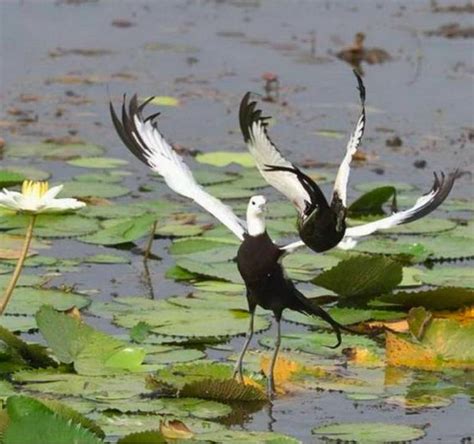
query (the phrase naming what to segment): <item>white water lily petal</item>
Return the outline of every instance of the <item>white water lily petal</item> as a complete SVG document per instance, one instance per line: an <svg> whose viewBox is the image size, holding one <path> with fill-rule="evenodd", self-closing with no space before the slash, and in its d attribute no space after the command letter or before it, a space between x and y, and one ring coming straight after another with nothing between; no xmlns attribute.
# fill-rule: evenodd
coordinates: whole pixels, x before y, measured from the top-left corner
<svg viewBox="0 0 474 444"><path fill-rule="evenodd" d="M60 193L64 186L63 184L56 186L49 189L42 197L43 200L46 201L53 199Z"/></svg>
<svg viewBox="0 0 474 444"><path fill-rule="evenodd" d="M55 199L62 189L63 185L55 186L48 190L48 184L44 182L39 182L25 181L22 187L22 192L10 191L4 188L0 194L0 207L22 212L37 214L65 212L79 209L85 206L85 203L73 198Z"/></svg>
<svg viewBox="0 0 474 444"><path fill-rule="evenodd" d="M49 201L44 204L44 208L41 209L40 212L62 212L70 210L76 210L85 207L86 205L85 203L73 198L66 198L62 199L54 199Z"/></svg>

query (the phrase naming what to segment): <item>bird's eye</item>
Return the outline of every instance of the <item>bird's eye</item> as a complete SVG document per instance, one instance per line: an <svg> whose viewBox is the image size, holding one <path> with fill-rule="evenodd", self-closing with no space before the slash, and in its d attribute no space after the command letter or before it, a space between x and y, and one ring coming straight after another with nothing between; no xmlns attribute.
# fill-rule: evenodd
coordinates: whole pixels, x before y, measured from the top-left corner
<svg viewBox="0 0 474 444"><path fill-rule="evenodd" d="M251 205L255 205L255 202L254 201L250 202L253 204Z"/></svg>

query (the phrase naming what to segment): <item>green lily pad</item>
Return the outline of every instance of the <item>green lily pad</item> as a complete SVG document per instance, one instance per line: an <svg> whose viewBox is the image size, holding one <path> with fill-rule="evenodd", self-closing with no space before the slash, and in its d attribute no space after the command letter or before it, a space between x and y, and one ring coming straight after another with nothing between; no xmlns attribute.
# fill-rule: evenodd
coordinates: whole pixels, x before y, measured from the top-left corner
<svg viewBox="0 0 474 444"><path fill-rule="evenodd" d="M326 310L336 321L343 325L349 325L364 322L371 320L386 321L406 318L406 313L399 311L377 310L350 308L345 308L333 307ZM320 327L331 329L330 325L325 322L321 319L317 317L305 315L294 311L285 311L282 317L286 320L302 324L322 328Z"/></svg>
<svg viewBox="0 0 474 444"><path fill-rule="evenodd" d="M219 432L211 432L199 435L198 438L206 441L208 440L223 443L236 443L247 444L245 443L254 444L297 444L301 442L294 438L275 432L239 431L241 430L224 430Z"/></svg>
<svg viewBox="0 0 474 444"><path fill-rule="evenodd" d="M470 267L446 267L436 267L431 270L424 271L420 276L423 283L438 286L454 286L474 289L474 268Z"/></svg>
<svg viewBox="0 0 474 444"><path fill-rule="evenodd" d="M235 251L238 248L239 242L229 238L228 240L220 238L215 239L211 238L198 237L196 238L180 239L174 240L172 244L169 248L170 253L173 255L186 255L197 252L209 252L209 250L216 250L222 247L231 245L235 245ZM211 256L213 254L208 254Z"/></svg>
<svg viewBox="0 0 474 444"><path fill-rule="evenodd" d="M0 317L0 326L5 328L12 332L16 333L19 332L23 333L37 329L36 319L32 316L10 316L5 314Z"/></svg>
<svg viewBox="0 0 474 444"><path fill-rule="evenodd" d="M235 174L230 174L221 170L215 169L217 170L198 170L193 172L193 174L198 183L202 185L211 185L235 181L242 176Z"/></svg>
<svg viewBox="0 0 474 444"><path fill-rule="evenodd" d="M253 168L255 165L253 158L249 153L245 152L214 151L213 152L197 154L196 161L201 163L208 164L219 167L223 167L229 165L233 163L241 166L247 168Z"/></svg>
<svg viewBox="0 0 474 444"><path fill-rule="evenodd" d="M112 198L124 196L130 193L129 189L123 186L111 183L95 182L66 182L61 193L61 197L88 198L86 197L107 198Z"/></svg>
<svg viewBox="0 0 474 444"><path fill-rule="evenodd" d="M49 160L68 160L78 158L85 156L99 156L104 153L104 148L97 145L89 144L75 144L59 145L51 143L38 143L36 144L28 144L18 145L16 144L7 146L6 152L8 157L28 158L39 157Z"/></svg>
<svg viewBox="0 0 474 444"><path fill-rule="evenodd" d="M82 259L82 262L92 264L127 264L131 262L130 259L125 257L125 256L113 254L97 254L92 256L88 256Z"/></svg>
<svg viewBox="0 0 474 444"><path fill-rule="evenodd" d="M47 180L51 177L51 173L47 171L40 170L35 168L22 165L10 165L7 169L16 173L23 175L25 179L37 181L43 181Z"/></svg>
<svg viewBox="0 0 474 444"><path fill-rule="evenodd" d="M22 183L26 178L24 175L18 172L6 170L0 170L0 188L6 188Z"/></svg>
<svg viewBox="0 0 474 444"><path fill-rule="evenodd" d="M189 309L180 307L161 310L159 317L154 312L140 311L128 313L121 313L114 316L114 323L122 327L131 328L140 321L145 322L152 326L152 331L157 334L170 336L187 337L197 337L201 338L210 337L224 337L237 335L246 333L249 325L249 314L241 310L226 310L222 309L210 310L205 309L197 311L196 309ZM255 320L255 331L261 331L267 329L270 325L270 321L258 315Z"/></svg>
<svg viewBox="0 0 474 444"><path fill-rule="evenodd" d="M68 161L67 163L73 166L80 167L89 168L108 169L120 167L128 164L128 161L121 159L116 158L100 157L85 157L81 156L81 157Z"/></svg>
<svg viewBox="0 0 474 444"><path fill-rule="evenodd" d="M322 273L312 280L313 283L333 291L343 297L352 299L359 298L366 298L388 292L395 288L402 281L402 266L397 262L382 256L354 256L337 264L336 266Z"/></svg>
<svg viewBox="0 0 474 444"><path fill-rule="evenodd" d="M6 314L14 315L32 315L44 304L52 305L55 309L63 311L75 307L79 309L86 307L90 302L88 298L84 296L75 293L52 289L47 289L24 287L19 287L14 290L13 296L6 310Z"/></svg>
<svg viewBox="0 0 474 444"><path fill-rule="evenodd" d="M312 429L313 434L327 441L348 442L354 442L363 444L376 443L386 443L407 442L421 438L425 435L424 431L411 426L383 423L355 422L357 423L351 423L331 424L322 426Z"/></svg>
<svg viewBox="0 0 474 444"><path fill-rule="evenodd" d="M73 177L72 180L76 182L85 183L93 182L94 183L100 182L105 183L118 183L122 181L125 176L131 174L127 172L111 171L112 172L91 173L78 175Z"/></svg>
<svg viewBox="0 0 474 444"><path fill-rule="evenodd" d="M474 304L474 291L466 288L454 287L443 287L434 289L422 291L406 292L399 292L383 296L376 300L399 305L408 308L422 306L432 310L452 310L457 309Z"/></svg>
<svg viewBox="0 0 474 444"><path fill-rule="evenodd" d="M220 279L235 283L243 283L242 279L238 271L235 263L231 262L204 263L182 258L178 258L176 265L198 276L202 276Z"/></svg>
<svg viewBox="0 0 474 444"><path fill-rule="evenodd" d="M158 106L170 106L174 107L179 105L180 103L179 99L169 96L154 96L154 98L149 102L151 103Z"/></svg>
<svg viewBox="0 0 474 444"><path fill-rule="evenodd" d="M368 349L378 354L383 354L376 342L366 337L357 335L344 334L341 346L337 349L328 348L336 343L336 338L335 334L324 332L316 332L312 333L304 333L282 334L282 348L294 351L299 351L326 357L333 356L341 356L343 349L350 347L359 347ZM273 348L274 344L274 338L264 337L259 342L264 346Z"/></svg>
<svg viewBox="0 0 474 444"><path fill-rule="evenodd" d="M384 231L384 233L397 234L426 234L452 230L458 225L454 222L446 219L424 218L419 220L398 226Z"/></svg>
<svg viewBox="0 0 474 444"><path fill-rule="evenodd" d="M63 314L57 312L51 307L43 306L36 315L37 323L41 333L56 356L61 362L74 364L74 368L78 374L89 375L98 375L129 371L135 371L139 369L145 355L144 349L130 346L117 339L96 330L91 327Z"/></svg>
<svg viewBox="0 0 474 444"><path fill-rule="evenodd" d="M99 230L93 234L81 237L80 241L91 244L108 245L115 245L129 242L133 242L145 236L150 234L152 226L156 219L156 216L150 214L143 217L123 220L116 220L116 223L111 226Z"/></svg>

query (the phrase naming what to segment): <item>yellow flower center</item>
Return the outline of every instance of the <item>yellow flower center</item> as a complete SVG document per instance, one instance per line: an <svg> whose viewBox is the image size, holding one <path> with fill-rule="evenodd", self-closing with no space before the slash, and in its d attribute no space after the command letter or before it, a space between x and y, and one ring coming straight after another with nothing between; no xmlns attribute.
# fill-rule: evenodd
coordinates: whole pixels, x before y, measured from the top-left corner
<svg viewBox="0 0 474 444"><path fill-rule="evenodd" d="M22 193L25 198L33 199L38 200L48 191L49 187L48 182L38 182L26 180L22 185Z"/></svg>

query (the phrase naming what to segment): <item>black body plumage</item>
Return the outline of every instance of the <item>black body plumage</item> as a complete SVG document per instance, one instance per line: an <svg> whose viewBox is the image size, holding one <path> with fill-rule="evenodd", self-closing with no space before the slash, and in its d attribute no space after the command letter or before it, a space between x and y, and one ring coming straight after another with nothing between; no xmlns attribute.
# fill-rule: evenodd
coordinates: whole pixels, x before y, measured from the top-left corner
<svg viewBox="0 0 474 444"><path fill-rule="evenodd" d="M338 347L341 342L341 330L349 330L335 321L330 315L315 303L306 298L295 286L291 280L286 277L281 261L284 251L274 244L268 234L264 233L256 236L246 235L238 250L237 257L237 263L239 271L246 285L248 303L250 312L254 311L257 305L265 309L273 311L276 319L280 320L284 309L289 309L310 315L318 316L331 325L337 337L337 343L332 347Z"/></svg>

